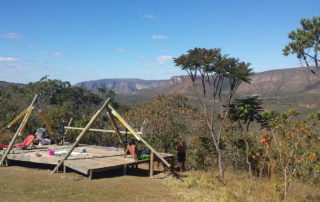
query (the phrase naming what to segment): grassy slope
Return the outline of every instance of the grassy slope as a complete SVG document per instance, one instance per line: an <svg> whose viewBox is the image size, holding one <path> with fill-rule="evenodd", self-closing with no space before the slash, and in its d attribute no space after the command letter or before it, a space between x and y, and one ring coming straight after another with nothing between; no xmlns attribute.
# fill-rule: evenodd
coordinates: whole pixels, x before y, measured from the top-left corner
<svg viewBox="0 0 320 202"><path fill-rule="evenodd" d="M172 178L167 178L166 183L177 196L182 197L184 201L223 201L227 202L236 201L247 201L252 202L259 201L264 202L271 201L282 201L282 193L280 190L276 191L275 187L281 187L281 184L274 179L265 178L258 181L255 177L251 182L246 173L239 173L235 171L230 172L226 172L226 185L223 185L218 179L218 172L214 171L207 172L201 171L195 171L193 172L184 173L185 177L182 178L183 181L176 180ZM320 188L294 181L290 183L287 197L285 201L320 201Z"/></svg>
<svg viewBox="0 0 320 202"><path fill-rule="evenodd" d="M51 175L49 171L45 169L27 168L25 167L11 166L0 168L0 201L86 201L171 201L173 200L177 202L178 198L173 196L167 187L158 179L150 179L147 175L139 176L139 172L134 175L133 171L128 170L128 176L122 176L120 171L110 172L110 175L103 176L99 179L90 180L83 176L73 173Z"/></svg>

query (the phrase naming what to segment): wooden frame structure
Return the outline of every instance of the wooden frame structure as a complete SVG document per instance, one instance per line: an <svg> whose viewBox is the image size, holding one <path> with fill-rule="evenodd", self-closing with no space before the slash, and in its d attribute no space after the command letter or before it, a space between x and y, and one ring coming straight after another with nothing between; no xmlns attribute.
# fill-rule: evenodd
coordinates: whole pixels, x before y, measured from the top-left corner
<svg viewBox="0 0 320 202"><path fill-rule="evenodd" d="M90 120L84 128L80 128L70 127L72 119L69 121L68 126L65 126L66 132L71 129L82 130L72 145L49 145L39 146L33 149L27 150L14 150L10 152L17 137L23 130L35 107L34 106L38 96L36 95L28 108L18 115L16 119L9 123L6 128L10 128L15 123L24 116L23 120L9 145L7 150L2 153L0 166L8 165L8 160L12 160L53 165L55 165L52 174L58 171L62 165L65 173L67 167L89 176L91 180L93 173L109 170L115 168L122 168L125 175L127 166L136 165L149 162L150 178L153 174L154 160L160 160L169 168L174 166L173 154L159 153L153 148L141 137L142 133L141 132L137 132L125 121L109 103L110 98L106 99L102 106L100 108ZM108 147L101 147L86 145L79 145L80 139L89 131L104 132L108 132L116 133L120 143L124 146L121 134L131 133L135 138L143 143L147 148L151 150L150 160L140 160L137 162L131 157L123 158L123 151L107 151ZM95 121L104 110L106 111L113 130L90 129L90 128ZM64 149L63 154L59 157L54 156L54 157L48 155L48 150L55 150L58 152L62 150ZM90 152L85 156L74 156L74 153L80 153L81 148L76 146L80 146ZM44 113L40 110L40 114L48 128L52 129ZM120 131L114 117L126 128L126 131ZM170 164L167 160L168 160L172 163Z"/></svg>
<svg viewBox="0 0 320 202"><path fill-rule="evenodd" d="M104 109L108 107L107 112L108 116L112 126L118 137L121 144L122 143L123 145L123 142L120 135L120 132L116 124L116 123L113 119L112 115L115 116L126 129L130 131L130 132L137 140L142 142L147 148L151 150L152 156L152 157L154 153L166 166L170 168L171 164L169 163L152 147L133 129L117 112L109 103L110 99L109 97L95 114L88 123L82 130L76 139L76 140L73 144L73 145L64 157L64 158L60 160L54 169L53 168L52 174L58 171L58 169L62 166L64 166L64 162L68 159L72 152L79 143L81 139L90 129L90 128L95 121L98 117L103 111ZM153 157L152 160L152 162L149 163L153 165L153 159ZM70 129L70 127L67 128Z"/></svg>
<svg viewBox="0 0 320 202"><path fill-rule="evenodd" d="M13 125L19 120L23 117L24 117L21 123L20 124L18 129L10 142L6 151L2 157L0 162L0 166L4 166L4 162L5 162L7 157L13 146L18 136L21 135L27 123L31 116L32 112L33 112L35 107L34 106L37 100L38 96L37 94L36 94L33 99L33 100L28 108L27 108L22 112L12 121L5 127L0 131L0 133L4 131L6 129L8 129ZM52 128L44 112L40 109L39 108L39 112L46 125L48 129L50 134L54 133L53 132Z"/></svg>

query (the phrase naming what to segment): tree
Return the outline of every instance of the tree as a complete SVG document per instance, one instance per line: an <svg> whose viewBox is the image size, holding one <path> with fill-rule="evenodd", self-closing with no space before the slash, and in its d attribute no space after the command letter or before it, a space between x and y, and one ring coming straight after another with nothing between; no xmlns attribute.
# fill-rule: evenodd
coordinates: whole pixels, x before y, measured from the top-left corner
<svg viewBox="0 0 320 202"><path fill-rule="evenodd" d="M311 174L311 178L317 178L318 174L312 175L311 172L317 173L319 170L318 158L319 154L319 132L315 130L316 121L319 119L319 112L317 115L313 115L306 120L297 119L300 113L294 109L289 109L288 112L284 112L280 113L275 111L266 112L262 114L264 122L264 126L266 130L260 141L266 145L266 151L271 159L276 161L275 167L282 172L282 177L280 178L283 182L283 190L284 198L286 198L287 192L292 178L299 175L302 177Z"/></svg>
<svg viewBox="0 0 320 202"><path fill-rule="evenodd" d="M222 134L222 130L226 121L229 111L229 107L231 103L232 99L238 88L242 82L250 82L249 76L253 74L252 69L249 67L251 63L240 62L239 59L234 58L230 58L226 55L222 55L220 49L215 49L196 48L188 50L188 54L184 54L179 57L174 59L175 65L179 67L183 70L186 70L192 82L193 88L208 127L218 155L218 163L220 174L220 179L224 180L224 174L221 147L220 143ZM226 92L227 95L224 103L221 107L225 106L224 114L221 114L221 121L215 132L215 107L217 99L221 104L221 97L225 79L228 84ZM200 88L197 88L197 81L200 80Z"/></svg>
<svg viewBox="0 0 320 202"><path fill-rule="evenodd" d="M319 64L320 60L319 61L320 41L320 16L309 19L304 19L306 18L301 19L300 23L302 27L297 29L296 31L291 31L288 35L288 37L291 41L285 47L283 50L283 54L287 56L290 54L295 54L299 60L302 65L307 67L314 66L319 68ZM311 72L315 73L312 69Z"/></svg>
<svg viewBox="0 0 320 202"><path fill-rule="evenodd" d="M242 131L242 135L245 143L246 149L246 164L247 162L250 177L252 177L252 173L251 164L249 160L249 151L250 151L248 139L249 135L250 124L255 120L259 121L261 118L260 112L263 110L261 106L262 105L262 101L258 99L257 95L254 97L250 97L243 99L236 99L234 103L230 105L230 111L229 116L231 120L238 123Z"/></svg>
<svg viewBox="0 0 320 202"><path fill-rule="evenodd" d="M163 152L174 152L178 140L185 136L188 132L188 127L191 127L190 123L193 116L196 112L191 105L189 99L181 95L175 94L168 95L158 95L154 98L153 102L147 103L138 108L135 108L131 110L126 114L126 118L133 127L139 129L143 126L143 134L146 139L150 142L152 142L152 146L156 149L160 150Z"/></svg>

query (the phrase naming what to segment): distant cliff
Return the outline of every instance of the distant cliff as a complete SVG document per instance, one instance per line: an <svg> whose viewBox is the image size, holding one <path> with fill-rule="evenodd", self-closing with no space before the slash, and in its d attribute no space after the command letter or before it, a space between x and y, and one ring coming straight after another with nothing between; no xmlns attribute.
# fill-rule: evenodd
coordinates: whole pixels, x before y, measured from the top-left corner
<svg viewBox="0 0 320 202"><path fill-rule="evenodd" d="M168 80L152 80L132 79L102 79L100 80L86 81L78 83L73 86L75 86L83 88L90 90L97 91L99 87L100 88L103 88L107 90L113 90L118 94L126 94L134 92L139 90L152 89L158 88L162 86L168 82Z"/></svg>

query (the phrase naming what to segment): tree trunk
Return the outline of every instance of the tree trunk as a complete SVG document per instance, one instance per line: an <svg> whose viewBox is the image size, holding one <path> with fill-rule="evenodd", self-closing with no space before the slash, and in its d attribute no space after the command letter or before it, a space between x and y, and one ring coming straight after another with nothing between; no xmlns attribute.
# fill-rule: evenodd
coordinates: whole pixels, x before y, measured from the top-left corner
<svg viewBox="0 0 320 202"><path fill-rule="evenodd" d="M244 137L244 139L246 147L246 162L248 166L248 169L251 180L252 178L252 173L251 164L249 160L249 146L248 142L247 137Z"/></svg>
<svg viewBox="0 0 320 202"><path fill-rule="evenodd" d="M224 177L224 172L223 167L222 156L220 148L217 150L218 154L218 163L220 175L220 179L223 183Z"/></svg>
<svg viewBox="0 0 320 202"><path fill-rule="evenodd" d="M218 164L220 176L220 179L223 183L224 177L224 173L223 166L222 155L220 147L216 141L214 139L214 142L215 148L218 154Z"/></svg>
<svg viewBox="0 0 320 202"><path fill-rule="evenodd" d="M284 176L285 180L284 178L285 184L284 196L284 200L286 198L288 186L287 180L288 182L287 175L287 170L285 167L284 172Z"/></svg>

